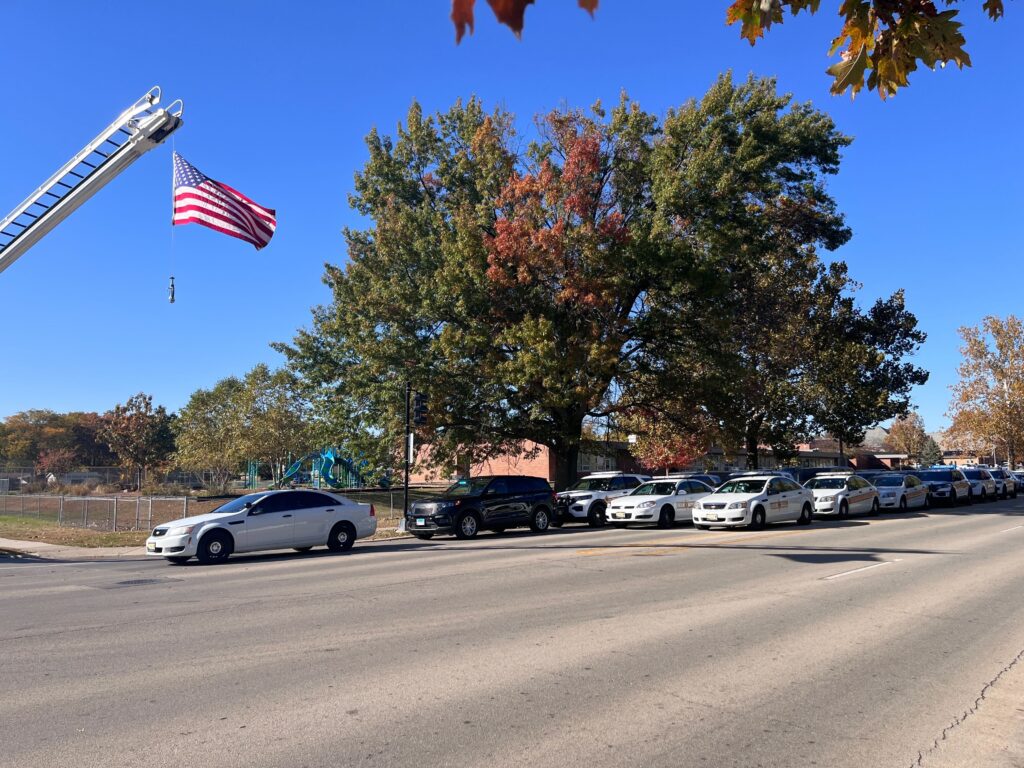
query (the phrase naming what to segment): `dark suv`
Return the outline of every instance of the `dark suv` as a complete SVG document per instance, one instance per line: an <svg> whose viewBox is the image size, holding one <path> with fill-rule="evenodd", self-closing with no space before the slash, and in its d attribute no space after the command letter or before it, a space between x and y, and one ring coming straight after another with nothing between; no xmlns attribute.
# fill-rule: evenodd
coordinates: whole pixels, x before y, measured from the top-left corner
<svg viewBox="0 0 1024 768"><path fill-rule="evenodd" d="M482 528L501 532L508 528L529 526L534 532L544 532L550 527L553 507L553 491L544 478L524 476L484 476L458 481L438 496L411 503L405 528L417 538L428 539L437 533L452 533L459 539L473 538Z"/></svg>

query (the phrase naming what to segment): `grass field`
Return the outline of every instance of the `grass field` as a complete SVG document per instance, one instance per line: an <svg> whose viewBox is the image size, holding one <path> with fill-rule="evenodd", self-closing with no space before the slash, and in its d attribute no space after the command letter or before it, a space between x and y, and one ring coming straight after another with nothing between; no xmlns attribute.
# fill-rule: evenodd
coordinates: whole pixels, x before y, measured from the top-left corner
<svg viewBox="0 0 1024 768"><path fill-rule="evenodd" d="M69 546L88 547L143 546L149 531L100 531L84 528L58 526L54 521L16 516L0 516L0 538L4 538L22 541L34 541Z"/></svg>

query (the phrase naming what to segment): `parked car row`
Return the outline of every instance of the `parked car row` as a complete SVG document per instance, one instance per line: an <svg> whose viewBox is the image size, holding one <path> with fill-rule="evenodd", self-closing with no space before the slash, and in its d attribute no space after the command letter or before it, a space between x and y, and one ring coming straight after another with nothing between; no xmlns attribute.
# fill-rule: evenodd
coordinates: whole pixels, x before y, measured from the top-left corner
<svg viewBox="0 0 1024 768"><path fill-rule="evenodd" d="M807 526L815 516L844 518L852 514L878 514L881 509L910 510L944 501L952 505L1017 497L1022 474L984 467L935 467L922 470L875 473L870 480L853 470L818 472L801 485L792 475L778 471L737 473L728 479L698 472L653 478L633 473L599 473L583 478L566 492L555 494L545 479L537 477L497 475L460 480L435 497L412 503L405 521L406 529L416 538L429 539L440 533L470 540L483 530L500 531L525 526L538 533L574 520L591 526L645 524L666 528L689 521L698 529L743 526L758 529L772 523L790 521ZM378 527L374 505L354 502L344 496L317 490L279 490L240 496L211 512L156 527L147 541L147 553L180 565L195 556L202 563L220 563L235 553L291 548L303 552L320 545L334 551L348 551L357 539L372 536Z"/></svg>

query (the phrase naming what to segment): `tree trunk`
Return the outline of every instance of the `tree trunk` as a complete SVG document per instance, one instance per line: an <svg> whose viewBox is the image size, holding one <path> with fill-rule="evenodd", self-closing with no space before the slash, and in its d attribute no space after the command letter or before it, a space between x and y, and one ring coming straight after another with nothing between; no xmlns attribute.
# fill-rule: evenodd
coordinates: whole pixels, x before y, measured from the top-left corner
<svg viewBox="0 0 1024 768"><path fill-rule="evenodd" d="M566 490L577 480L579 455L579 444L574 441L568 444L550 448L555 462L555 479L554 483L556 491Z"/></svg>
<svg viewBox="0 0 1024 768"><path fill-rule="evenodd" d="M747 469L759 469L759 458L758 453L761 419L757 418L748 422L745 437L745 444L747 452Z"/></svg>

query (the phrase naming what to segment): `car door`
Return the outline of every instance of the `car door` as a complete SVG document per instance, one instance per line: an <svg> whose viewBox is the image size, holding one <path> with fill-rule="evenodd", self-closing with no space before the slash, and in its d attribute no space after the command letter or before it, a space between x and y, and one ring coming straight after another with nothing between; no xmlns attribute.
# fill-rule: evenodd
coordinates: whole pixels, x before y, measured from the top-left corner
<svg viewBox="0 0 1024 768"><path fill-rule="evenodd" d="M782 478L773 478L768 482L766 508L766 522L772 522L785 519L788 511L788 496L791 494L785 489L785 484Z"/></svg>
<svg viewBox="0 0 1024 768"><path fill-rule="evenodd" d="M251 508L245 521L245 550L250 551L292 547L294 543L294 514L292 502L288 498L292 492L282 492L268 495Z"/></svg>
<svg viewBox="0 0 1024 768"><path fill-rule="evenodd" d="M337 504L333 497L314 491L299 491L294 494L293 507L294 546L312 546L326 544L330 526Z"/></svg>
<svg viewBox="0 0 1024 768"><path fill-rule="evenodd" d="M916 477L912 476L906 476L905 481L908 507L919 507L923 506L927 503L928 491L927 487Z"/></svg>
<svg viewBox="0 0 1024 768"><path fill-rule="evenodd" d="M872 497L871 486L864 480L856 476L851 476L847 481L847 487L849 491L849 497L850 511L857 514L864 513L870 510Z"/></svg>
<svg viewBox="0 0 1024 768"><path fill-rule="evenodd" d="M489 484L482 497L482 513L484 525L488 527L510 525L514 520L514 516L510 496L510 490L508 480L504 478L494 478Z"/></svg>

